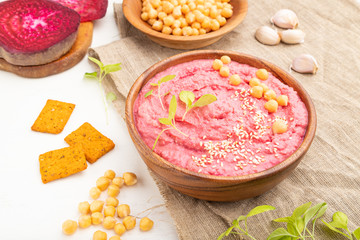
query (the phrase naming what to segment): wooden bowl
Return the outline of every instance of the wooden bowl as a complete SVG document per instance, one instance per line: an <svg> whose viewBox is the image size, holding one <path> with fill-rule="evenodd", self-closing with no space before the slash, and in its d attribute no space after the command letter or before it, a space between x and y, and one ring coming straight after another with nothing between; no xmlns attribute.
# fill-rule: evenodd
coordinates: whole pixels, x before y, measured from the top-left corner
<svg viewBox="0 0 360 240"><path fill-rule="evenodd" d="M227 19L227 23L222 27L219 30L202 35L194 36L183 36L167 35L152 29L151 25L141 19L142 1L140 0L123 0L123 11L124 15L129 22L136 28L147 35L151 40L163 46L176 49L194 49L204 47L212 44L219 40L226 34L230 32L237 26L242 22L245 17L247 12L248 6L247 0L231 0L230 3L233 7L233 15L231 18Z"/></svg>
<svg viewBox="0 0 360 240"><path fill-rule="evenodd" d="M179 54L163 60L146 70L134 83L128 95L126 103L126 121L129 133L141 157L154 174L172 188L187 195L200 199L212 201L234 201L253 197L261 194L269 190L286 178L295 168L300 162L302 158L310 146L315 135L316 127L316 114L314 106L309 96L302 86L289 74L275 65L267 61L252 56L230 51L201 50ZM182 63L197 59L212 59L219 58L223 55L229 55L232 60L258 68L265 68L284 83L292 88L296 91L307 108L308 114L308 127L303 142L293 154L281 163L271 168L261 172L242 176L232 176L228 177L207 175L190 171L172 164L155 153L144 143L134 124L133 108L134 102L143 86L156 74L172 66Z"/></svg>

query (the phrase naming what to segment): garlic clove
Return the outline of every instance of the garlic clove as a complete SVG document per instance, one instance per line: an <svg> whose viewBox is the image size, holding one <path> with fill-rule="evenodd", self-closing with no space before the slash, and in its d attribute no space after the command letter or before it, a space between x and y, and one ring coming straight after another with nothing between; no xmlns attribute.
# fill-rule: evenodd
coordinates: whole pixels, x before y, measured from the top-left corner
<svg viewBox="0 0 360 240"><path fill-rule="evenodd" d="M291 68L292 69L297 72L302 73L310 73L314 74L317 72L318 68L318 64L316 60L312 55L308 54L301 54L296 57L295 58L292 63Z"/></svg>
<svg viewBox="0 0 360 240"><path fill-rule="evenodd" d="M295 44L302 43L304 42L305 34L302 30L296 29L288 29L290 30L286 30L279 33L280 37L281 37L281 41L288 44Z"/></svg>
<svg viewBox="0 0 360 240"><path fill-rule="evenodd" d="M275 15L271 18L270 22L281 28L290 29L294 29L298 27L299 23L298 17L297 16L292 10L286 9L282 9L275 13Z"/></svg>
<svg viewBox="0 0 360 240"><path fill-rule="evenodd" d="M273 29L267 26L262 26L256 30L255 37L260 43L268 45L276 45L280 43L280 37L276 30Z"/></svg>

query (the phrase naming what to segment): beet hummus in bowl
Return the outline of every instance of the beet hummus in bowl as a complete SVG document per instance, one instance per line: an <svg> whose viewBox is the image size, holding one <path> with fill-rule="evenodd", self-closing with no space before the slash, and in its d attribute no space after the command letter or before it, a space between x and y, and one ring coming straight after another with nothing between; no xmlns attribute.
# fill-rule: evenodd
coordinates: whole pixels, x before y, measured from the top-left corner
<svg viewBox="0 0 360 240"><path fill-rule="evenodd" d="M161 61L148 69L136 80L129 93L126 104L126 120L129 132L141 157L154 174L171 187L183 193L196 198L213 201L233 201L252 197L262 194L279 183L297 166L313 140L316 128L316 115L314 106L308 94L294 78L276 66L266 61L248 55L227 51L201 50L179 54Z"/></svg>

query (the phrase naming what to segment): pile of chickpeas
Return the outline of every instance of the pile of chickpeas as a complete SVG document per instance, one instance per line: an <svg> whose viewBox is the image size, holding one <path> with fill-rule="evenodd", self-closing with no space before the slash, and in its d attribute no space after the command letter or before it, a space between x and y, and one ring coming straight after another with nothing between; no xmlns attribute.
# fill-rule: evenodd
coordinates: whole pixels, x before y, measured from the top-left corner
<svg viewBox="0 0 360 240"><path fill-rule="evenodd" d="M141 19L149 23L153 29L168 35L187 36L194 36L209 33L207 32L216 31L226 24L228 18L230 18L233 14L233 8L229 0L143 0L142 7Z"/></svg>
<svg viewBox="0 0 360 240"><path fill-rule="evenodd" d="M130 206L126 204L119 204L119 200L117 198L120 192L120 188L125 184L127 186L131 186L137 183L137 176L133 173L129 172L125 172L122 177L116 177L114 170L107 170L103 176L97 179L96 183L96 187L91 188L89 192L90 197L95 200L90 203L86 201L79 203L78 208L80 215L78 222L71 220L67 220L63 223L62 228L64 234L69 235L74 234L78 226L81 228L88 228L91 224L96 225L102 224L105 229L109 230L113 229L116 235L109 238L109 240L120 240L120 236L124 234L127 231L136 227L136 218L130 215ZM140 220L140 230L145 231L151 230L153 226L153 221L146 217L145 217ZM99 230L93 234L93 240L107 240L107 233ZM99 200L100 194L106 190L108 196L105 201ZM116 222L115 215L122 219L122 222Z"/></svg>
<svg viewBox="0 0 360 240"><path fill-rule="evenodd" d="M288 96L284 95L277 96L274 90L268 88L268 86L260 82L267 80L269 76L268 70L264 69L259 69L255 73L256 77L250 79L248 84L252 87L250 90L250 94L254 97L259 99L263 97L267 101L264 105L265 109L270 113L276 112L279 106L288 106ZM223 56L219 59L215 59L213 62L213 69L219 71L220 76L229 78L229 84L236 86L240 85L242 80L238 74L234 74L229 77L230 72L229 67L225 66L231 62L231 58L228 56ZM286 121L278 120L273 123L272 129L274 133L283 133L287 131L287 126Z"/></svg>

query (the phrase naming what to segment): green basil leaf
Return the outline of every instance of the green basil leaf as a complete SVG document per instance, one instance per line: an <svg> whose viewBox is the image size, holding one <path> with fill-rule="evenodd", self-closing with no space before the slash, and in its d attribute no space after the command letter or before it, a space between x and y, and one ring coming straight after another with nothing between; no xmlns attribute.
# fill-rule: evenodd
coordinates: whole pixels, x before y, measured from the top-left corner
<svg viewBox="0 0 360 240"><path fill-rule="evenodd" d="M301 235L301 233L304 229L305 228L304 219L303 217L298 217L295 219L295 223L296 229L299 235L300 233Z"/></svg>
<svg viewBox="0 0 360 240"><path fill-rule="evenodd" d="M274 210L275 208L275 207L268 205L261 205L256 207L251 210L250 211L247 215L247 217L253 216L267 211Z"/></svg>
<svg viewBox="0 0 360 240"><path fill-rule="evenodd" d="M119 64L112 64L104 66L103 69L105 72L105 74L107 74L111 72L115 72L121 70L120 64L122 63L117 63Z"/></svg>
<svg viewBox="0 0 360 240"><path fill-rule="evenodd" d="M356 229L353 233L353 234L357 240L360 240L360 227Z"/></svg>
<svg viewBox="0 0 360 240"><path fill-rule="evenodd" d="M172 124L171 119L165 118L159 118L159 122L162 124L167 125L171 125Z"/></svg>
<svg viewBox="0 0 360 240"><path fill-rule="evenodd" d="M339 211L333 214L333 221L329 223L332 226L336 228L348 229L347 228L348 222L348 218L346 214Z"/></svg>
<svg viewBox="0 0 360 240"><path fill-rule="evenodd" d="M238 222L245 220L247 217L247 216L242 215L237 218Z"/></svg>
<svg viewBox="0 0 360 240"><path fill-rule="evenodd" d="M298 237L296 236L291 234L286 230L283 228L279 228L275 230L268 236L267 240L279 240L283 238L284 237Z"/></svg>
<svg viewBox="0 0 360 240"><path fill-rule="evenodd" d="M291 234L295 235L299 235L299 233L295 225L295 223L296 222L292 221L288 223L287 224L287 231Z"/></svg>
<svg viewBox="0 0 360 240"><path fill-rule="evenodd" d="M179 95L180 100L185 103L188 108L191 106L195 99L195 96L193 92L189 91L181 91Z"/></svg>
<svg viewBox="0 0 360 240"><path fill-rule="evenodd" d="M348 236L339 230L323 220L322 218L321 220L327 227L333 231L338 233L346 237L348 237Z"/></svg>
<svg viewBox="0 0 360 240"><path fill-rule="evenodd" d="M300 206L295 209L292 215L292 217L299 217L301 216L308 210L312 203L311 202L307 202L309 203L306 203Z"/></svg>
<svg viewBox="0 0 360 240"><path fill-rule="evenodd" d="M217 100L216 96L215 96L211 94L206 94L202 96L194 103L193 107L194 106L195 107L200 107L205 106L212 103L213 102Z"/></svg>
<svg viewBox="0 0 360 240"><path fill-rule="evenodd" d="M85 73L84 77L91 79L95 79L98 80L97 76L97 72L94 72L90 73Z"/></svg>
<svg viewBox="0 0 360 240"><path fill-rule="evenodd" d="M97 59L92 57L88 57L89 59L90 60L99 66L100 69L103 69L103 65L104 66L102 62Z"/></svg>
<svg viewBox="0 0 360 240"><path fill-rule="evenodd" d="M306 226L310 220L318 214L321 209L323 209L323 207L327 205L325 202L324 203L320 203L308 209L304 214L304 225ZM322 215L324 213L323 211Z"/></svg>
<svg viewBox="0 0 360 240"><path fill-rule="evenodd" d="M176 112L177 107L177 103L175 95L173 95L171 100L170 103L169 108L169 112L168 119L170 120L174 119Z"/></svg>
<svg viewBox="0 0 360 240"><path fill-rule="evenodd" d="M153 91L154 90L151 90L147 92L144 96L146 98L151 95L152 95Z"/></svg>
<svg viewBox="0 0 360 240"><path fill-rule="evenodd" d="M285 223L293 222L293 218L291 217L285 217L281 218L278 218L273 220L273 221L278 222L287 222Z"/></svg>
<svg viewBox="0 0 360 240"><path fill-rule="evenodd" d="M112 102L113 101L117 99L117 97L113 92L109 92L108 94L107 92L106 98L107 100Z"/></svg>
<svg viewBox="0 0 360 240"><path fill-rule="evenodd" d="M158 84L163 84L161 83L167 82L173 79L173 77L174 79L176 75L168 75L162 78L158 81Z"/></svg>

